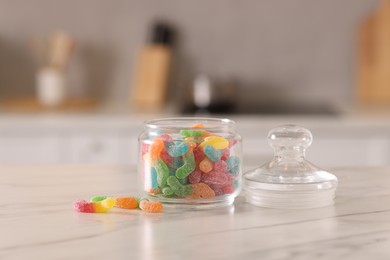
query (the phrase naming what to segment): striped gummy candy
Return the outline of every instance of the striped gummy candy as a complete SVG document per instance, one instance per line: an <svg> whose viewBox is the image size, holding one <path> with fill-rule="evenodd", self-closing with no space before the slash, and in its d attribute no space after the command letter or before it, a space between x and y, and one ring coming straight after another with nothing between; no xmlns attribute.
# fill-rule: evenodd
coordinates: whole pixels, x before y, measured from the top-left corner
<svg viewBox="0 0 390 260"><path fill-rule="evenodd" d="M212 146L208 144L206 145L205 145L203 149L204 153L211 161L216 162L220 160L222 154L221 150L218 150L216 149Z"/></svg>
<svg viewBox="0 0 390 260"><path fill-rule="evenodd" d="M77 200L73 202L73 207L76 211L86 213L104 213L111 209L114 205L115 203L115 199L113 198L106 198L106 199L99 201L90 202L83 200Z"/></svg>
<svg viewBox="0 0 390 260"><path fill-rule="evenodd" d="M171 142L166 142L165 145L166 150L170 156L174 157L178 157L184 155L189 149L188 145L185 143L181 141L175 141Z"/></svg>

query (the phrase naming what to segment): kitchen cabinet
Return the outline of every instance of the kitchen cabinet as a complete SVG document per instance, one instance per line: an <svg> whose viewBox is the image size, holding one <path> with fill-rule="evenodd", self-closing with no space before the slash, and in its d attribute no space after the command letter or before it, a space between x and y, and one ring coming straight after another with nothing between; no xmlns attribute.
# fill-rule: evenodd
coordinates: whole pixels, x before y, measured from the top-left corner
<svg viewBox="0 0 390 260"><path fill-rule="evenodd" d="M138 155L138 135L141 131L145 117L140 116L126 115L113 117L104 115L60 116L47 118L43 117L38 120L27 116L19 117L5 118L0 115L0 163L61 163L84 164L116 164L133 165L137 163ZM390 118L380 118L373 120L369 120L358 118L330 118L294 117L243 117L231 118L237 122L238 130L243 138L243 151L245 170L266 162L271 159L273 152L266 139L268 131L274 127L290 122L304 126L312 131L314 138L312 146L307 149L307 159L321 167L366 166L390 165Z"/></svg>

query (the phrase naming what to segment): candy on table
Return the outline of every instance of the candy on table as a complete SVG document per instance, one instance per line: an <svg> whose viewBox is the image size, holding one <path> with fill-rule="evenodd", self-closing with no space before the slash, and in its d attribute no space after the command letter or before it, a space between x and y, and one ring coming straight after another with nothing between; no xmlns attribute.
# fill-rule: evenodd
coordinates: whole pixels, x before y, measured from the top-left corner
<svg viewBox="0 0 390 260"><path fill-rule="evenodd" d="M165 145L166 150L170 156L174 157L178 157L184 155L189 149L188 145L184 142L182 141L174 141L170 142L166 142Z"/></svg>
<svg viewBox="0 0 390 260"><path fill-rule="evenodd" d="M158 213L162 212L163 208L163 205L159 202L155 202L144 200L142 200L139 205L140 209L146 212L153 213Z"/></svg>
<svg viewBox="0 0 390 260"><path fill-rule="evenodd" d="M192 152L189 152L183 156L184 165L177 169L176 172L176 177L180 179L183 179L187 177L190 173L194 171L196 166L194 156Z"/></svg>
<svg viewBox="0 0 390 260"><path fill-rule="evenodd" d="M178 196L183 197L188 196L191 192L191 187L188 185L182 185L178 179L174 176L170 176L167 181L168 184L174 193Z"/></svg>
<svg viewBox="0 0 390 260"><path fill-rule="evenodd" d="M221 158L222 153L221 150L219 150L215 149L212 145L208 144L203 147L204 153L211 161L216 162L220 160Z"/></svg>
<svg viewBox="0 0 390 260"><path fill-rule="evenodd" d="M230 142L226 139L222 137L216 136L208 136L210 137L206 137L202 143L201 142L200 147L204 148L207 145L211 145L213 148L218 149L224 149L228 147L229 143Z"/></svg>
<svg viewBox="0 0 390 260"><path fill-rule="evenodd" d="M139 203L138 202L135 197L116 197L115 200L115 207L126 209L134 209L138 208Z"/></svg>
<svg viewBox="0 0 390 260"><path fill-rule="evenodd" d="M166 185L167 178L169 177L169 169L167 165L160 159L156 161L155 165L155 169L157 173L157 180L158 186L163 187Z"/></svg>
<svg viewBox="0 0 390 260"><path fill-rule="evenodd" d="M238 175L240 167L240 159L236 156L230 156L226 161L226 162L228 166L228 170L231 174L235 176Z"/></svg>
<svg viewBox="0 0 390 260"><path fill-rule="evenodd" d="M211 198L215 197L215 193L207 184L203 183L197 183L191 185L191 194L185 198L196 199L205 198L203 199Z"/></svg>
<svg viewBox="0 0 390 260"><path fill-rule="evenodd" d="M199 164L199 168L201 171L205 173L209 173L213 168L213 164L211 160L209 158L205 157Z"/></svg>
<svg viewBox="0 0 390 260"><path fill-rule="evenodd" d="M113 198L106 198L106 199L99 201L90 202L83 200L77 200L73 202L73 206L76 211L86 213L103 213L107 211L113 207L115 203L115 199Z"/></svg>
<svg viewBox="0 0 390 260"><path fill-rule="evenodd" d="M96 202L104 200L108 198L107 196L94 196L90 198L91 203L92 202Z"/></svg>
<svg viewBox="0 0 390 260"><path fill-rule="evenodd" d="M190 183L193 184L199 183L201 179L202 173L200 170L194 170L188 177Z"/></svg>

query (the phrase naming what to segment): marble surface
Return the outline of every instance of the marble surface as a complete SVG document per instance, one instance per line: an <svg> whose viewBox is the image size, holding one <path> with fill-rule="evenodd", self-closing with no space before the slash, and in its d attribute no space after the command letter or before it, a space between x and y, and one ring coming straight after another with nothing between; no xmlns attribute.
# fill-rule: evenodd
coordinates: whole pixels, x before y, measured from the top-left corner
<svg viewBox="0 0 390 260"><path fill-rule="evenodd" d="M88 199L91 195L108 194L116 195L137 194L136 172L132 167L67 165L35 166L2 165L0 169L0 228L1 232L0 247L0 259L174 259L354 259L390 259L390 168L343 168L333 169L340 182L335 206L308 210L281 210L261 208L246 204L242 196L238 197L234 206L206 211L174 211L155 214L115 209L105 214L85 214L74 212L71 206L72 201L76 199Z"/></svg>

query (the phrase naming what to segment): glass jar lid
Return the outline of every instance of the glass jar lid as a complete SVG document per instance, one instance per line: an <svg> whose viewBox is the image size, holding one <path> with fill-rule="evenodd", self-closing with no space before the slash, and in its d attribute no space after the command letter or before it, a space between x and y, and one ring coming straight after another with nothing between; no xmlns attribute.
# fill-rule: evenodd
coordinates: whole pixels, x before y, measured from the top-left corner
<svg viewBox="0 0 390 260"><path fill-rule="evenodd" d="M247 201L252 204L259 206L274 208L292 208L292 209L321 207L333 204L338 181L336 176L317 167L305 159L305 151L312 144L313 136L309 130L295 125L285 125L271 130L268 135L268 143L274 150L274 156L272 160L262 166L244 174L244 188Z"/></svg>

